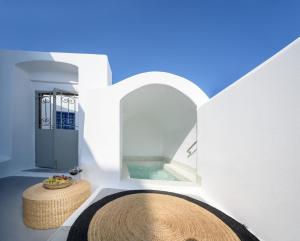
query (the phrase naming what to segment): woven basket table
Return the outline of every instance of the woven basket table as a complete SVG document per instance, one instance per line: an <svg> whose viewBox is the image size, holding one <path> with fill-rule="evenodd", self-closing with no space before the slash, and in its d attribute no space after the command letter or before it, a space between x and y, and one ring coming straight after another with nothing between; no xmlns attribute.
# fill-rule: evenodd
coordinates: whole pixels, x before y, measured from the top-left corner
<svg viewBox="0 0 300 241"><path fill-rule="evenodd" d="M46 189L43 187L43 183L39 183L30 187L24 191L23 196L23 218L25 225L31 228L38 229L43 229L56 228L62 225L65 220L91 195L91 188L89 182L84 180L74 181L74 183L70 186L65 188L53 190Z"/></svg>

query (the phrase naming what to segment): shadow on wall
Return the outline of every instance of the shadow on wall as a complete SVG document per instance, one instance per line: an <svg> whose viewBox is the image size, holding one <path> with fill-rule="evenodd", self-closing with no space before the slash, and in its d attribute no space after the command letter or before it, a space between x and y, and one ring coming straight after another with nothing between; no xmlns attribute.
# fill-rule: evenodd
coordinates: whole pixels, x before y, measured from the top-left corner
<svg viewBox="0 0 300 241"><path fill-rule="evenodd" d="M35 91L40 90L47 91L51 91L55 88L70 90L75 90L74 84L78 81L78 68L74 65L63 62L57 62L50 53L40 52L29 52L7 51L2 51L0 55L0 107L1 113L5 113L5 115L0 115L0 163L1 161L1 156L6 156L7 160L1 164L1 175L3 176L18 170L35 166Z"/></svg>
<svg viewBox="0 0 300 241"><path fill-rule="evenodd" d="M147 240L152 240L157 235L158 229L164 225L166 220L165 218L172 216L172 213L165 213L162 219L162 214L155 211L155 208L160 208L160 210L164 212L163 208L165 204L159 204L159 207L155 206L151 200L144 196L135 201L131 201L127 202L128 207L127 212L134 207L135 211L127 217L126 215L120 215L124 206L124 204L115 206L116 207L106 206L109 210L107 219L105 218L106 222L104 222L105 227L100 230L106 230L99 235L106 235L113 234L117 237L115 230L119 230L121 235L120 239L124 239L124 235L129 235L128 241L129 240L136 238L135 235L143 235L140 238ZM83 178L88 180L92 183L93 189L100 188L116 187L120 188L120 170L103 170L97 163L105 162L105 160L101 160L93 154L92 148L91 146L95 143L89 143L84 137L84 128L83 129L81 135L82 135L81 152L80 164L83 169ZM135 183L125 187L129 189L135 189L142 190L144 189L149 189L141 183ZM85 113L81 105L79 105L80 117L81 115L80 125L85 127ZM195 241L192 234L183 241ZM128 230L130 227L139 231L133 232ZM170 233L168 237L172 239L174 234ZM137 224L146 223L142 228ZM178 221L178 216L172 217ZM80 235L75 237L80 240ZM116 220L123 220L117 223ZM135 215L130 217L133 213ZM81 226L80 229L85 228Z"/></svg>
<svg viewBox="0 0 300 241"><path fill-rule="evenodd" d="M97 188L118 187L120 179L120 170L118 169L111 170L107 168L105 169L101 168L100 163L105 167L107 162L108 161L98 156L96 157L93 152L91 146L97 144L97 142L88 142L84 136L85 128L85 113L81 105L79 103L79 112L80 120L81 131L79 135L79 166L83 169L82 176L85 179L89 180L94 190ZM102 148L98 146L93 148ZM99 133L95 133L95 135L99 135Z"/></svg>
<svg viewBox="0 0 300 241"><path fill-rule="evenodd" d="M123 158L150 157L160 157L170 161L174 160L180 162L189 163L188 156L186 151L191 144L196 141L196 130L197 112L195 103L188 97L176 89L167 85L157 84L151 84L140 88L130 93L121 99L120 105L121 123L122 152Z"/></svg>

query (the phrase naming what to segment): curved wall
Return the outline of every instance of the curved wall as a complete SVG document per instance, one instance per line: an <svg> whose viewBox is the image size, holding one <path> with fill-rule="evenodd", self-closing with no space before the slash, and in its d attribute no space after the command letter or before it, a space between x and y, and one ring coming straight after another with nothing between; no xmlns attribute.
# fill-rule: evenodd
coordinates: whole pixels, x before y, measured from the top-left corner
<svg viewBox="0 0 300 241"><path fill-rule="evenodd" d="M58 61L42 60L36 60L32 61L27 61L16 64L16 66L20 68L29 74L30 81L37 82L45 83L64 84L78 84L78 66L70 63L62 62Z"/></svg>
<svg viewBox="0 0 300 241"><path fill-rule="evenodd" d="M195 103L195 110L209 99L200 88L186 79L169 73L161 72L149 72L136 75L115 84L106 88L100 88L88 92L82 99L85 120L84 131L84 136L85 144L82 149L81 163L83 167L87 171L83 173L84 177L93 181L97 186L106 185L119 187L120 183L122 164L122 134L122 127L123 117L120 107L121 100L127 95L144 86L153 85L162 85L167 86L167 89L172 88L178 92L191 102ZM180 106L175 107L180 109Z"/></svg>
<svg viewBox="0 0 300 241"><path fill-rule="evenodd" d="M109 64L106 56L86 54L53 53L43 52L15 51L0 51L0 109L1 113L0 118L0 176L13 174L18 170L33 168L35 164L34 150L34 111L35 99L34 101L35 90L52 90L55 88L69 90L78 90L80 95L84 95L85 91L98 87L104 87L111 83L111 74ZM79 129L80 143L83 142L82 131L84 120L84 115L81 106L79 108L79 120L81 124Z"/></svg>
<svg viewBox="0 0 300 241"><path fill-rule="evenodd" d="M35 91L40 91L44 90L51 91L55 88L62 89L68 91L77 91L78 89L77 82L78 84L78 67L72 64L64 62L58 62L47 60L35 60L33 61L24 61L16 64L14 69L13 86L13 102L12 100L13 108L13 120L12 139L13 137L12 148L12 152L13 154L12 159L15 166L24 168L28 166L35 167Z"/></svg>
<svg viewBox="0 0 300 241"><path fill-rule="evenodd" d="M197 117L196 106L192 100L188 97L172 87L160 84L152 84L138 88L121 99L121 115L123 115L122 121L123 138L121 141L123 144L123 156L128 158L131 157L162 157L168 160L172 160L176 152L180 147L185 138L195 125ZM186 154L183 158L188 159ZM192 142L196 141L196 138Z"/></svg>

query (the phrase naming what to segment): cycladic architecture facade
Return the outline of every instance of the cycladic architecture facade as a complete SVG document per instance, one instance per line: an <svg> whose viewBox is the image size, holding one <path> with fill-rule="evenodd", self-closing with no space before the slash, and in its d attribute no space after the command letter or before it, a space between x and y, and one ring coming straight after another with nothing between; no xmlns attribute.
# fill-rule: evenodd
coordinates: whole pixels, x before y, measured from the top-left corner
<svg viewBox="0 0 300 241"><path fill-rule="evenodd" d="M95 190L105 187L124 188L153 188L200 195L208 203L215 206L244 224L261 240L280 240L293 241L298 239L298 226L300 222L299 188L300 150L300 69L300 40L299 38L280 52L211 99L197 86L187 79L166 72L149 72L136 75L112 85L112 75L107 56L103 55L17 51L0 51L0 177L19 174L26 169L41 167L60 169L78 166L83 169L82 177L90 181ZM148 179L148 174L155 169L155 176Z"/></svg>
<svg viewBox="0 0 300 241"><path fill-rule="evenodd" d="M56 126L54 121L57 121L60 115L54 120L54 106L59 112L59 107L66 107L61 104L53 105L53 90L63 90L68 93L79 93L76 108L71 108L68 100L69 107L77 114L76 127L79 133L78 150L80 158L81 144L83 137L83 111L80 106L80 94L88 91L92 89L104 87L111 84L111 73L107 57L102 55L51 53L15 51L0 51L0 107L1 111L0 120L1 125L0 130L0 172L2 176L17 169L22 169L36 166L36 146L43 142L45 151L51 144L52 152L55 152L53 141L51 137L52 133L47 137L48 143L45 139L40 139L36 142L37 129L46 128L45 131ZM48 92L48 96L43 97L39 103L40 109L36 102L37 92L44 93ZM48 127L41 126L45 124L48 124ZM49 163L45 163L46 168Z"/></svg>
<svg viewBox="0 0 300 241"><path fill-rule="evenodd" d="M228 212L243 223L263 240L298 240L298 225L300 221L300 207L299 203L300 193L300 177L299 173L300 163L300 97L299 93L300 85L300 39L298 39L223 91L198 109L198 168L202 180L201 187L207 198L216 203L219 207Z"/></svg>

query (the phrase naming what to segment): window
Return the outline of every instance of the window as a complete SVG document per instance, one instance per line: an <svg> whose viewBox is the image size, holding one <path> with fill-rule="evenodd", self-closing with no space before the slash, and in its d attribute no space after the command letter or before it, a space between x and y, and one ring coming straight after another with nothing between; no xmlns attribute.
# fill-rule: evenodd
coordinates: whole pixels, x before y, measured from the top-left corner
<svg viewBox="0 0 300 241"><path fill-rule="evenodd" d="M76 115L78 112L78 95L73 93L69 93L56 90L52 92L39 92L37 96L38 112L38 129L46 129L51 130L55 128L58 129L64 129L75 130L77 127L77 120Z"/></svg>
<svg viewBox="0 0 300 241"><path fill-rule="evenodd" d="M75 128L75 113L67 112L56 111L56 128L59 129L69 129L74 130Z"/></svg>

